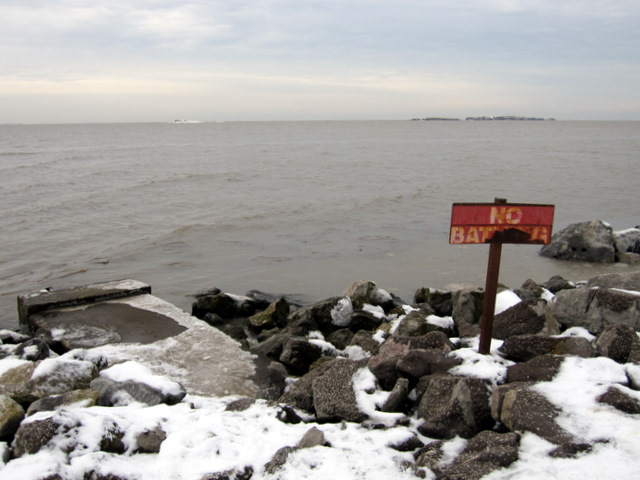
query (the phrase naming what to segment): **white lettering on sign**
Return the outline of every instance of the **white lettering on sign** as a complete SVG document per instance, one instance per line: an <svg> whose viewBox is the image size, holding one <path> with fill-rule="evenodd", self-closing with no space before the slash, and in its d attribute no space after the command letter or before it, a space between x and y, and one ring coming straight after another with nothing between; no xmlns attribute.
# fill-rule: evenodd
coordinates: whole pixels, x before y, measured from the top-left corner
<svg viewBox="0 0 640 480"><path fill-rule="evenodd" d="M522 219L523 213L521 209L517 207L492 207L490 213L490 224L505 224L505 223L514 225L519 223Z"/></svg>

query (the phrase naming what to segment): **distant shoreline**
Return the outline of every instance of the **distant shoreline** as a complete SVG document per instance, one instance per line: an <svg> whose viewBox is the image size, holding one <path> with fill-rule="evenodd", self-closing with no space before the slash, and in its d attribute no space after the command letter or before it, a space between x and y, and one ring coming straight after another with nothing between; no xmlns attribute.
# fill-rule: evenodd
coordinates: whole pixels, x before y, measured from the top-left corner
<svg viewBox="0 0 640 480"><path fill-rule="evenodd" d="M480 116L478 117L466 117L464 121L555 121L555 118L530 117L522 116ZM460 118L436 117L427 117L423 118L412 118L411 121L460 121Z"/></svg>

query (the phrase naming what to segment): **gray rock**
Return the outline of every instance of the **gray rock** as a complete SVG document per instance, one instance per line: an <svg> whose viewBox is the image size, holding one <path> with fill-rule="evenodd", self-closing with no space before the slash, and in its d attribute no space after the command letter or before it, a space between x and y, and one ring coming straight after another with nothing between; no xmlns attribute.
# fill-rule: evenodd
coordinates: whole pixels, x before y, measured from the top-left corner
<svg viewBox="0 0 640 480"><path fill-rule="evenodd" d="M597 356L596 348L590 341L583 337L571 336L567 336L565 337L557 337L557 342L552 353L556 355L574 355L583 358L591 358Z"/></svg>
<svg viewBox="0 0 640 480"><path fill-rule="evenodd" d="M404 343L408 343L410 349L434 349L441 350L445 352L449 352L456 349L455 345L451 342L446 334L440 331L433 331L422 336L402 338L396 337L396 340Z"/></svg>
<svg viewBox="0 0 640 480"><path fill-rule="evenodd" d="M640 330L640 296L632 292L610 288L591 288L587 289L566 290L559 292L549 305L548 315L552 316L562 327L567 328L578 326L586 328L593 334L599 334L606 326L619 324L626 325L635 330Z"/></svg>
<svg viewBox="0 0 640 480"><path fill-rule="evenodd" d="M629 265L640 265L640 254L627 252L616 252L616 260L621 263Z"/></svg>
<svg viewBox="0 0 640 480"><path fill-rule="evenodd" d="M129 480L129 479L116 474L99 472L95 470L91 470L84 474L83 480ZM59 478L52 478L46 477L48 478L43 480L63 480L62 478L58 479Z"/></svg>
<svg viewBox="0 0 640 480"><path fill-rule="evenodd" d="M547 319L545 315L546 309L546 301L539 299L531 299L522 301L495 316L493 327L493 338L504 339L514 335L535 334L542 333L551 335L555 335L560 333L559 325L551 318Z"/></svg>
<svg viewBox="0 0 640 480"><path fill-rule="evenodd" d="M394 387L398 378L398 373L396 367L398 360L409 351L409 346L405 344L389 339L382 344L378 353L370 358L368 364L368 368L374 375L383 389L390 390Z"/></svg>
<svg viewBox="0 0 640 480"><path fill-rule="evenodd" d="M405 378L399 378L381 409L384 412L394 412L399 413L403 412L406 405L409 393L409 380Z"/></svg>
<svg viewBox="0 0 640 480"><path fill-rule="evenodd" d="M627 414L640 414L640 401L634 397L624 392L618 386L612 386L604 393L596 398L596 402L607 404Z"/></svg>
<svg viewBox="0 0 640 480"><path fill-rule="evenodd" d="M391 294L380 288L373 281L356 281L349 285L342 295L350 298L354 309L362 309L365 304L382 307L386 312L396 306L396 301Z"/></svg>
<svg viewBox="0 0 640 480"><path fill-rule="evenodd" d="M313 381L313 401L317 422L332 422L344 420L350 422L363 422L368 416L360 411L356 399L353 383L353 377L356 372L367 365L367 360L354 361L342 359L331 362L327 370Z"/></svg>
<svg viewBox="0 0 640 480"><path fill-rule="evenodd" d="M441 478L442 472L439 466L440 463L444 454L442 448L445 442L441 440L437 440L429 443L419 450L416 455L416 466L421 467L427 467L437 475L437 478Z"/></svg>
<svg viewBox="0 0 640 480"><path fill-rule="evenodd" d="M91 362L74 360L61 358L50 358L42 361L33 373L31 378L27 385L25 398L31 401L50 396L63 394L71 391L87 389L93 379L97 377L98 371L95 365Z"/></svg>
<svg viewBox="0 0 640 480"><path fill-rule="evenodd" d="M17 356L21 359L32 361L42 360L50 356L50 350L48 345L43 340L33 338L19 344L14 353Z"/></svg>
<svg viewBox="0 0 640 480"><path fill-rule="evenodd" d="M418 416L424 420L419 429L420 433L428 437L444 439L450 439L457 435L466 438L471 438L482 430L489 429L493 426L489 404L489 389L486 383L481 379L446 375L435 375L430 377L420 401L418 409Z"/></svg>
<svg viewBox="0 0 640 480"><path fill-rule="evenodd" d="M85 389L83 390L76 390L64 394L51 396L42 398L32 403L27 410L27 416L30 416L36 413L46 411L54 411L72 405L84 407L88 407L97 405L99 394L97 390L89 389Z"/></svg>
<svg viewBox="0 0 640 480"><path fill-rule="evenodd" d="M64 425L58 420L51 417L47 418L22 422L16 433L12 446L13 457L18 458L28 454L35 454L51 440L52 440L57 433L59 429L63 429Z"/></svg>
<svg viewBox="0 0 640 480"><path fill-rule="evenodd" d="M452 293L452 304L453 302L452 316L460 337L472 337L478 335L480 331L480 323L482 315L484 298L484 294L483 290L475 288L463 288Z"/></svg>
<svg viewBox="0 0 640 480"><path fill-rule="evenodd" d="M283 349L281 354L279 360L287 369L292 375L301 376L308 372L311 365L322 356L322 349L316 345L311 343L307 339L300 337L288 337L283 344Z"/></svg>
<svg viewBox="0 0 640 480"><path fill-rule="evenodd" d="M573 224L553 234L551 242L540 249L540 255L551 258L563 260L602 263L613 263L615 259L615 252L612 227L599 220L592 221Z"/></svg>
<svg viewBox="0 0 640 480"><path fill-rule="evenodd" d="M304 307L289 314L288 321L288 326L298 328L300 332L295 331L291 334L300 335L305 335L312 330L320 330L325 337L334 331L348 326L349 318L353 312L351 304L347 297L332 297Z"/></svg>
<svg viewBox="0 0 640 480"><path fill-rule="evenodd" d="M312 427L312 428L308 430L300 441L298 442L297 447L301 449L308 448L312 448L316 446L323 446L326 442L324 433L316 427Z"/></svg>
<svg viewBox="0 0 640 480"><path fill-rule="evenodd" d="M192 315L198 318L204 318L205 314L210 313L216 314L225 319L239 317L248 317L255 313L256 303L252 298L242 296L232 295L225 293L219 293L214 295L205 295L198 297L192 306Z"/></svg>
<svg viewBox="0 0 640 480"><path fill-rule="evenodd" d="M59 436L63 437L66 445L71 449L76 445L81 444L83 448L99 450L105 452L120 454L124 453L126 447L122 441L124 433L112 419L105 419L100 435L91 435L91 442L95 441L95 444L87 444L87 438L78 439L82 426L80 422L67 417L54 415L45 418L29 419L22 422L16 434L12 445L14 457L20 457L24 455L36 453L50 442L54 437Z"/></svg>
<svg viewBox="0 0 640 480"><path fill-rule="evenodd" d="M277 392L278 392L276 399L282 395L286 387L286 380L288 377L288 373L285 366L278 362L271 362L267 368L267 373L268 383L266 388L270 388Z"/></svg>
<svg viewBox="0 0 640 480"><path fill-rule="evenodd" d="M364 351L371 354L375 354L379 352L380 343L373 339L373 332L364 330L360 330L353 336L349 344L351 346L357 346L361 347Z"/></svg>
<svg viewBox="0 0 640 480"><path fill-rule="evenodd" d="M314 403L313 382L330 369L332 364L338 360L336 359L315 368L292 384L288 388L280 398L278 402L287 404L295 408L308 412L314 412Z"/></svg>
<svg viewBox="0 0 640 480"><path fill-rule="evenodd" d="M225 406L225 411L236 412L240 412L245 411L255 404L255 399L247 397L243 397L232 401Z"/></svg>
<svg viewBox="0 0 640 480"><path fill-rule="evenodd" d="M5 329L0 329L0 343L17 345L21 343L25 342L31 339L28 335L21 333Z"/></svg>
<svg viewBox="0 0 640 480"><path fill-rule="evenodd" d="M512 432L529 431L557 445L564 445L577 444L575 438L559 426L555 420L560 410L541 394L532 389L528 383L514 383L499 386L494 389L492 395L492 416Z"/></svg>
<svg viewBox="0 0 640 480"><path fill-rule="evenodd" d="M4 372L0 377L0 393L11 397L19 403L28 403L34 399L30 398L30 393L29 384L32 374L36 367L36 364L29 362L10 369Z"/></svg>
<svg viewBox="0 0 640 480"><path fill-rule="evenodd" d="M16 402L10 397L6 395L0 395L0 441L11 441L25 416L25 412L22 406Z"/></svg>
<svg viewBox="0 0 640 480"><path fill-rule="evenodd" d="M628 326L618 324L606 327L598 336L595 342L595 346L601 355L610 358L619 363L626 363L628 360L634 346L637 348L640 346L640 340L634 330Z"/></svg>
<svg viewBox="0 0 640 480"><path fill-rule="evenodd" d="M355 310L351 316L349 320L348 326L351 331L356 332L363 330L368 331L372 331L376 329L383 323L383 319L378 317L367 311L363 310Z"/></svg>
<svg viewBox="0 0 640 480"><path fill-rule="evenodd" d="M264 310L249 317L248 324L250 328L258 331L275 328L277 327L282 328L287 325L287 320L290 310L290 306L284 298L281 298L272 303Z"/></svg>
<svg viewBox="0 0 640 480"><path fill-rule="evenodd" d="M520 362L530 360L537 356L553 353L558 343L558 338L547 335L533 334L535 335L518 335L507 338L499 349L506 357L512 360Z"/></svg>
<svg viewBox="0 0 640 480"><path fill-rule="evenodd" d="M427 310L423 307L419 310L414 310L409 313L401 320L393 334L394 337L417 337L422 336L430 332L438 330L437 326L427 322L427 316L432 314L431 310Z"/></svg>
<svg viewBox="0 0 640 480"><path fill-rule="evenodd" d="M264 466L265 472L271 475L275 474L279 470L284 466L287 460L289 455L297 450L297 447L286 446L281 448L275 453L273 458Z"/></svg>
<svg viewBox="0 0 640 480"><path fill-rule="evenodd" d="M614 245L617 252L627 253L640 254L640 230L638 227L625 230L613 232Z"/></svg>
<svg viewBox="0 0 640 480"><path fill-rule="evenodd" d="M518 450L521 437L515 433L498 433L491 431L484 431L469 440L463 451L449 464L442 471L442 478L449 480L478 480L496 469L508 467L518 459Z"/></svg>
<svg viewBox="0 0 640 480"><path fill-rule="evenodd" d="M443 291L424 287L417 290L414 296L413 303L419 305L426 304L433 310L435 315L442 317L452 316L453 307L452 298L452 292L448 291Z"/></svg>
<svg viewBox="0 0 640 480"><path fill-rule="evenodd" d="M136 447L134 451L136 453L146 453L155 454L159 453L162 444L167 436L165 431L159 425L151 430L146 430L136 435Z"/></svg>
<svg viewBox="0 0 640 480"><path fill-rule="evenodd" d="M415 452L424 447L424 443L419 437L419 436L414 434L410 437L404 440L400 441L392 441L386 444L387 446L401 452Z"/></svg>
<svg viewBox="0 0 640 480"><path fill-rule="evenodd" d="M534 358L528 361L507 367L507 374L506 383L530 381L551 381L558 372L564 360L564 356L545 354Z"/></svg>
<svg viewBox="0 0 640 480"><path fill-rule="evenodd" d="M552 276L550 279L540 285L550 291L551 293L556 294L562 290L572 289L576 288L575 284L567 280L560 276Z"/></svg>
<svg viewBox="0 0 640 480"><path fill-rule="evenodd" d="M588 280L586 287L588 289L597 287L602 288L613 288L627 290L640 291L640 272L632 272L628 273L608 273L599 275Z"/></svg>
<svg viewBox="0 0 640 480"><path fill-rule="evenodd" d="M440 373L445 373L450 369L463 363L459 358L450 356L449 353L441 350L430 349L428 350L410 350L399 359L396 365L396 369L401 376L407 377L416 381L422 377L433 374Z"/></svg>
<svg viewBox="0 0 640 480"><path fill-rule="evenodd" d="M133 402L143 403L150 406L164 403L170 405L177 403L186 395L186 391L181 385L178 393L169 393L158 390L146 384L129 380L122 382L116 382L104 377L100 377L93 380L89 386L99 392L98 405L105 406L125 406Z"/></svg>
<svg viewBox="0 0 640 480"><path fill-rule="evenodd" d="M333 332L326 337L326 341L332 344L336 349L340 350L344 350L350 343L355 333L348 328L343 328Z"/></svg>
<svg viewBox="0 0 640 480"><path fill-rule="evenodd" d="M252 466L247 466L241 470L235 469L231 469L223 472L207 474L208 475L203 476L201 480L250 480L252 477L254 472Z"/></svg>
<svg viewBox="0 0 640 480"><path fill-rule="evenodd" d="M123 454L126 450L126 446L122 440L124 437L125 433L113 420L109 419L102 434L102 437L98 446L100 451L117 454Z"/></svg>

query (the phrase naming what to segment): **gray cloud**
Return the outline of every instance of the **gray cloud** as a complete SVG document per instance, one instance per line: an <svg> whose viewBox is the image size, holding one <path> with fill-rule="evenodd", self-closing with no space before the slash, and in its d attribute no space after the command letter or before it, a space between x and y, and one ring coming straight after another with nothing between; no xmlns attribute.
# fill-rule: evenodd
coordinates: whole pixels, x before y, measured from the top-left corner
<svg viewBox="0 0 640 480"><path fill-rule="evenodd" d="M326 103L341 102L339 112L349 105L361 109L373 91L394 97L404 112L379 99L381 116L412 116L405 98L443 98L436 108L465 114L452 98L474 99L479 108L534 91L554 99L568 116L581 113L574 98L576 89L606 98L613 83L617 86L614 98L626 97L624 117L640 118L640 101L632 83L638 80L640 41L640 3L629 1L566 0L562 2L503 0L413 1L353 0L296 1L274 0L185 1L169 0L55 1L5 0L0 10L0 104L14 95L64 94L73 99L74 83L83 95L165 95L171 91L177 100L169 108L175 108L195 91L201 96L203 105L215 103L219 96L245 94L257 104L269 105L264 115L279 116L269 95L293 95L307 107L308 115L331 115ZM354 111L352 117L361 117L368 112ZM230 115L231 103L224 110Z"/></svg>

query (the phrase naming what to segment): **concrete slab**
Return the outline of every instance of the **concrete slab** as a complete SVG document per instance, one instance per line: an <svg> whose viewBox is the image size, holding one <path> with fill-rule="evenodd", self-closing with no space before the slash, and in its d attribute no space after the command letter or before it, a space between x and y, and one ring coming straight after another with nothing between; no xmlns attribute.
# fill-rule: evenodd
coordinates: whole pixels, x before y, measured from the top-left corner
<svg viewBox="0 0 640 480"><path fill-rule="evenodd" d="M65 350L80 348L88 349L105 355L111 364L133 360L145 365L157 374L166 376L183 384L189 393L208 396L237 395L254 395L257 389L251 378L255 371L253 356L240 348L240 344L213 327L147 292L147 285L131 280L98 284L55 292L44 292L23 296L24 313L21 322L33 331L41 329L49 333L55 343ZM73 299L74 292L79 294L78 299Z"/></svg>
<svg viewBox="0 0 640 480"><path fill-rule="evenodd" d="M51 309L82 305L98 302L105 300L128 297L143 294L151 294L151 287L147 284L131 279L113 281L50 291L45 290L31 294L18 296L18 311L20 324L25 325L27 319L31 314Z"/></svg>

